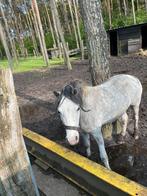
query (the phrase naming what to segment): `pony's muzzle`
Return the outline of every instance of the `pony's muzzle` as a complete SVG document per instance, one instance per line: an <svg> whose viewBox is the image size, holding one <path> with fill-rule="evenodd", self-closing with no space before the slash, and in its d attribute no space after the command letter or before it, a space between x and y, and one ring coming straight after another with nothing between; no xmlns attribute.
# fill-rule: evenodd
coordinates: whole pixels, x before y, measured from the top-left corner
<svg viewBox="0 0 147 196"><path fill-rule="evenodd" d="M67 134L66 139L69 144L73 146L74 145L78 144L79 142L79 133L76 131L74 131L68 130L71 131Z"/></svg>

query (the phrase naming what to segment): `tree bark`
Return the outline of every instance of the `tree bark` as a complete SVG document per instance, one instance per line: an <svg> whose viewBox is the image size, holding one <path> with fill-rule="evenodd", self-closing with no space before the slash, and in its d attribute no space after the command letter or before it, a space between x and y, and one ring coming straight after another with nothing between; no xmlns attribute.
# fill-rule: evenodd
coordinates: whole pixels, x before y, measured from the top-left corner
<svg viewBox="0 0 147 196"><path fill-rule="evenodd" d="M5 196L9 195L22 196L30 195L33 196L39 196L39 194L35 181L27 153L22 134L22 128L20 118L19 111L16 99L14 88L13 78L10 69L6 70L0 70L0 195Z"/></svg>
<svg viewBox="0 0 147 196"><path fill-rule="evenodd" d="M93 85L97 85L109 78L110 74L108 58L108 48L106 30L105 32L103 21L101 10L101 5L100 1L94 0L81 0L79 1L81 12L81 14L83 18L85 30L87 36L87 40L89 56L90 65L91 69L91 73L92 83Z"/></svg>

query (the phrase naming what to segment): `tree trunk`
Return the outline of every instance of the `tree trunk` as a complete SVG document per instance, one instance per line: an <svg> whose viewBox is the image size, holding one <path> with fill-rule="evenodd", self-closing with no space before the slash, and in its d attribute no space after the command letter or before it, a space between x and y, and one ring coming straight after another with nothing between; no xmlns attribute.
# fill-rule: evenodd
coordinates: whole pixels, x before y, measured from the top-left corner
<svg viewBox="0 0 147 196"><path fill-rule="evenodd" d="M34 19L33 11L31 9L28 14L28 18L31 25L32 31L32 35L34 38L34 39L36 46L36 52L35 50L36 54L39 54L37 56L41 55L40 54L40 50L39 52L37 41L37 37L38 39L40 35L39 32L37 23L36 18ZM41 39L39 39L39 42L41 46L42 44Z"/></svg>
<svg viewBox="0 0 147 196"><path fill-rule="evenodd" d="M139 10L139 0L136 0L136 9Z"/></svg>
<svg viewBox="0 0 147 196"><path fill-rule="evenodd" d="M85 0L81 0L79 1L81 12L81 14L83 18L84 23L85 31L87 35L87 39L89 56L91 70L92 84L95 85L99 84L109 78L110 74L108 58L108 48L106 30L105 32L103 21L101 10L101 5L100 1L95 0L83 1Z"/></svg>
<svg viewBox="0 0 147 196"><path fill-rule="evenodd" d="M39 56L39 53L37 44L34 31L32 23L30 16L30 15L29 11L26 15L26 19L30 33L31 33L31 38L32 40L35 53L36 56Z"/></svg>
<svg viewBox="0 0 147 196"><path fill-rule="evenodd" d="M67 9L66 7L65 0L61 0L62 5L63 9L63 14L65 25L68 30L68 31L71 35L71 30L68 18Z"/></svg>
<svg viewBox="0 0 147 196"><path fill-rule="evenodd" d="M20 196L24 196L28 195L35 196L39 196L39 194L35 181L32 171L28 156L24 142L22 134L22 130L19 112L14 89L14 85L11 71L9 70L0 70L0 195L5 196L9 195Z"/></svg>
<svg viewBox="0 0 147 196"><path fill-rule="evenodd" d="M53 44L56 48L57 47L56 43L53 29L51 21L48 10L46 3L45 4L45 8L46 12L49 25L49 26L53 40Z"/></svg>
<svg viewBox="0 0 147 196"><path fill-rule="evenodd" d="M70 71L72 68L69 58L69 56L66 45L64 37L63 32L59 18L58 9L57 11L56 2L54 0L50 0L50 4L52 12L53 13L57 28L60 38L60 39L62 43L64 53L63 57L64 55L64 61Z"/></svg>
<svg viewBox="0 0 147 196"><path fill-rule="evenodd" d="M112 21L111 8L110 0L107 0L107 6L109 18L109 27L111 30L112 26Z"/></svg>
<svg viewBox="0 0 147 196"><path fill-rule="evenodd" d="M55 18L55 14L53 10L51 8L52 17L54 29L55 34L58 48L59 52L59 58L62 58L62 54L60 44L60 37L58 31L56 22Z"/></svg>
<svg viewBox="0 0 147 196"><path fill-rule="evenodd" d="M110 77L110 72L109 68L108 55L109 57L108 51L108 47L106 31L105 31L101 10L101 2L96 0L90 0L84 1L86 0L80 0L79 3L80 4L81 14L83 18L85 30L87 37L87 45L89 56L89 57L91 72L92 83L94 86L100 84L104 81ZM103 127L103 132L104 138L112 138L112 123L107 125ZM122 129L118 129L120 123L116 123L117 131L116 130L117 133Z"/></svg>
<svg viewBox="0 0 147 196"><path fill-rule="evenodd" d="M147 12L147 0L145 0L145 9Z"/></svg>
<svg viewBox="0 0 147 196"><path fill-rule="evenodd" d="M45 41L44 34L41 21L39 12L38 7L36 0L32 0L32 8L34 16L34 19L36 19L36 26L38 26L38 31L39 29L38 33L39 39L41 44L42 41L41 47L42 51L42 55L43 55L46 66L50 65L49 64L47 51ZM39 35L40 33L40 37Z"/></svg>
<svg viewBox="0 0 147 196"><path fill-rule="evenodd" d="M1 20L0 22L0 37L1 41L3 44L5 51L8 61L8 64L11 70L13 69L13 63L12 58L10 53L9 48L7 44L6 37L3 27L1 23Z"/></svg>
<svg viewBox="0 0 147 196"><path fill-rule="evenodd" d="M17 5L17 1L13 1L12 3L12 0L9 0L9 4L11 9L12 15L13 17L12 22L16 31L18 44L19 44L19 48L21 53L21 56L25 56L25 51L24 44L23 40L20 35L21 31L20 33L20 23L18 19L19 18L18 15L18 11L16 11L17 6L15 5ZM17 57L19 55L18 53Z"/></svg>
<svg viewBox="0 0 147 196"><path fill-rule="evenodd" d="M110 8L112 9L110 9L113 14L113 8L114 10L113 5L113 0L111 0L110 3Z"/></svg>
<svg viewBox="0 0 147 196"><path fill-rule="evenodd" d="M124 13L126 17L127 15L127 11L128 13L127 9L126 0L123 0L124 9Z"/></svg>
<svg viewBox="0 0 147 196"><path fill-rule="evenodd" d="M136 24L136 18L135 11L134 0L131 0L132 5L132 9L133 17L134 24Z"/></svg>
<svg viewBox="0 0 147 196"><path fill-rule="evenodd" d="M44 51L41 37L39 30L39 29L36 17L33 10L32 9L33 14L31 13L30 12L30 16L32 20L33 21L35 22L33 22L36 34L39 40L40 47L41 53L43 56L45 62L45 58L46 59L44 55Z"/></svg>
<svg viewBox="0 0 147 196"><path fill-rule="evenodd" d="M120 0L117 0L117 4L120 17L121 15L121 7Z"/></svg>
<svg viewBox="0 0 147 196"><path fill-rule="evenodd" d="M23 57L27 58L25 57L27 57L26 54L26 50L24 42L24 36L23 35L21 36L20 34L22 34L24 30L23 25L22 27L22 23L21 14L19 13L17 17L18 17L17 20L18 23L17 23L19 30L20 35L19 33L19 37L20 37L22 43L23 53Z"/></svg>
<svg viewBox="0 0 147 196"><path fill-rule="evenodd" d="M70 0L67 0L69 7L70 14L71 16L72 24L74 32L76 42L77 48L79 48L79 44L78 37L76 29L76 27L75 23L72 9L71 2Z"/></svg>
<svg viewBox="0 0 147 196"><path fill-rule="evenodd" d="M18 61L17 57L15 44L12 40L9 32L9 28L7 20L5 16L5 14L2 6L0 6L1 11L3 19L5 24L7 35L9 39L12 51L12 54L15 60L16 64L17 65L18 65Z"/></svg>
<svg viewBox="0 0 147 196"><path fill-rule="evenodd" d="M103 2L104 6L105 14L109 11L106 10L108 9L107 4L107 0L104 0L104 4Z"/></svg>
<svg viewBox="0 0 147 196"><path fill-rule="evenodd" d="M80 26L79 21L77 8L75 0L73 0L74 9L75 13L75 17L76 21L77 29L79 39L80 47L81 52L82 60L84 60L84 56L83 52L84 50L82 42L80 30Z"/></svg>

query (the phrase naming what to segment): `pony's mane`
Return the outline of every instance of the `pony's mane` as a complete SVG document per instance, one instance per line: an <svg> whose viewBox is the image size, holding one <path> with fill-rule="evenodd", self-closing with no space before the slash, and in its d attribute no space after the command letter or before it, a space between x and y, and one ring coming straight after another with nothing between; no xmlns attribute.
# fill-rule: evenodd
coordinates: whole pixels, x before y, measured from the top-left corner
<svg viewBox="0 0 147 196"><path fill-rule="evenodd" d="M85 86L85 83L81 80L77 80L77 79L72 81L64 87L62 91L62 95L66 96L67 97L73 101L73 102L77 104L82 105L82 98L83 86Z"/></svg>

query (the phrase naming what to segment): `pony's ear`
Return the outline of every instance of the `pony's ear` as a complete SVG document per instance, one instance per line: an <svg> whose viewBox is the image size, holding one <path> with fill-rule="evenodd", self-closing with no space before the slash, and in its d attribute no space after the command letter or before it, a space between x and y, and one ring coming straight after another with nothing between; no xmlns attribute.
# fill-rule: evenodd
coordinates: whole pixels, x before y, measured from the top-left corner
<svg viewBox="0 0 147 196"><path fill-rule="evenodd" d="M61 93L60 91L53 91L54 95L57 97L59 97Z"/></svg>

